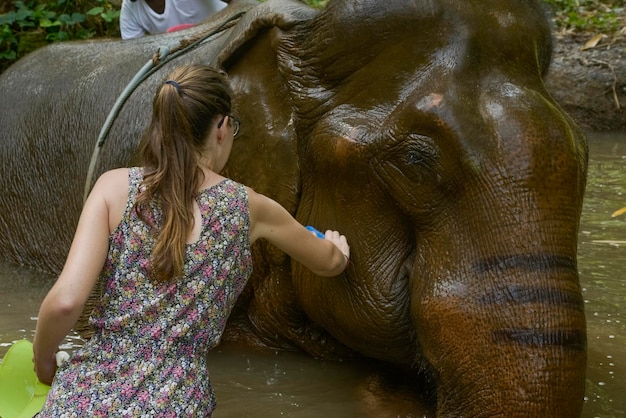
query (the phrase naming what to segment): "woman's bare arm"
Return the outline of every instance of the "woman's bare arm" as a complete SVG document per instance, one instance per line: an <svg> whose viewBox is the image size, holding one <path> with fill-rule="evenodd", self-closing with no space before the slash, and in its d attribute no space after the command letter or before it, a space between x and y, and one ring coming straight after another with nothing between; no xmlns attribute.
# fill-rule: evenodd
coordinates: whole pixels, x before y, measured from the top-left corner
<svg viewBox="0 0 626 418"><path fill-rule="evenodd" d="M59 277L45 298L40 308L34 341L34 353L35 369L42 383L51 384L56 367L55 354L60 344L72 328L79 317L105 262L108 251L108 243L111 226L121 219L119 199L126 201L124 184L127 184L127 170L104 174L96 183L84 206L66 262Z"/></svg>
<svg viewBox="0 0 626 418"><path fill-rule="evenodd" d="M319 239L293 218L291 214L279 204L271 199L248 188L249 203L251 216L251 243L260 238L266 239L316 274L322 276L335 276L341 273L347 265L349 257L349 246L345 237L336 231L326 231L324 239Z"/></svg>

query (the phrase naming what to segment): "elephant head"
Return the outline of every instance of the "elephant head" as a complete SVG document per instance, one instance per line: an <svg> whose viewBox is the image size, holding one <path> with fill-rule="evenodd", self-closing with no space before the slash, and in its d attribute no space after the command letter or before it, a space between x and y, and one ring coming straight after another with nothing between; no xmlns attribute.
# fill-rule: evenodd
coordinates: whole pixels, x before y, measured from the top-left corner
<svg viewBox="0 0 626 418"><path fill-rule="evenodd" d="M576 260L578 226L586 178L587 151L583 135L550 96L543 83L551 55L550 30L539 1L451 0L333 0L319 13L295 1L271 0L264 3L236 1L223 12L238 8L247 12L238 23L164 68L137 89L116 121L99 165L101 170L128 163L148 117L151 94L172 66L185 62L210 62L228 70L236 93L236 110L243 124L225 173L280 202L304 224L341 230L351 242L352 260L346 272L333 280L317 278L267 243L255 243L255 271L232 316L226 336L265 346L302 349L316 356L364 355L429 377L436 393L439 416L579 416L584 394L586 358L585 318ZM51 245L60 255L66 251L80 206L80 196L93 144L84 138L95 138L123 83L159 43L178 41L185 34L173 34L130 42L82 43L49 48L16 65L0 81L0 90L18 102L0 113L1 140L11 160L24 162L30 173L27 177L17 164L3 168L0 222L9 233L0 243L7 260L54 268L63 260L46 260ZM64 74L47 74L45 63L64 52ZM42 114L34 128L16 113L27 108ZM41 204L55 212L38 219L31 210ZM26 211L7 216L11 203ZM18 84L28 87L26 94L9 89ZM30 236L43 237L35 244Z"/></svg>
<svg viewBox="0 0 626 418"><path fill-rule="evenodd" d="M282 109L275 103L240 101L244 116L277 138L295 136L298 142L269 148L265 154L252 147L261 165L286 156L298 166L283 165L271 182L245 174L253 155L237 151L228 169L247 183L259 187L273 185L274 196L293 209L301 223L341 229L351 240L353 265L337 280L318 280L298 264L288 269L276 258L270 284L265 273L256 282L256 300L248 305L247 317L262 335L278 335L315 355L342 349L330 340L370 357L429 373L436 383L440 416L574 416L580 413L584 392L586 349L585 319L576 261L578 224L586 178L587 151L584 138L547 92L542 79L549 66L551 51L550 30L538 3L511 1L398 1L388 2L348 1L331 3L320 15L290 30L276 30L253 42L265 42L273 52L280 83L263 80L260 88L275 87L281 102L293 104ZM251 80L241 63L224 60L236 84L245 92ZM252 130L241 142L254 141L258 131ZM268 308L267 300L274 299L282 308ZM295 324L288 331L281 324Z"/></svg>

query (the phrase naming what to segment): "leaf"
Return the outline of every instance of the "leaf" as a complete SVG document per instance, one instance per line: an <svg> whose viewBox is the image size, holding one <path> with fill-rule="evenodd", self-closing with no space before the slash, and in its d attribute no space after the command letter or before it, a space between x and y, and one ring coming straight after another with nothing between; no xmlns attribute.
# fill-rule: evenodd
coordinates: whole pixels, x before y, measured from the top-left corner
<svg viewBox="0 0 626 418"><path fill-rule="evenodd" d="M33 14L33 12L29 10L24 9L20 9L16 12L15 16L15 20L19 22L19 21L23 21L32 16Z"/></svg>
<svg viewBox="0 0 626 418"><path fill-rule="evenodd" d="M622 214L626 213L626 206L616 211L610 216L615 217L616 217Z"/></svg>
<svg viewBox="0 0 626 418"><path fill-rule="evenodd" d="M581 48L581 52L582 51L593 48L597 45L604 36L603 34L598 34L587 41L583 47Z"/></svg>
<svg viewBox="0 0 626 418"><path fill-rule="evenodd" d="M75 36L76 38L81 39L88 39L93 36L92 35L92 34L88 29L84 28L80 30L75 34Z"/></svg>
<svg viewBox="0 0 626 418"><path fill-rule="evenodd" d="M6 52L0 52L0 59L13 60L16 58L16 52L14 51L8 51Z"/></svg>
<svg viewBox="0 0 626 418"><path fill-rule="evenodd" d="M49 19L41 19L39 22L39 26L43 28L46 28L56 26L61 26L61 22L57 20L52 21Z"/></svg>
<svg viewBox="0 0 626 418"><path fill-rule="evenodd" d="M104 11L104 7L95 7L86 12L86 14L91 16L95 16L103 12Z"/></svg>
<svg viewBox="0 0 626 418"><path fill-rule="evenodd" d="M78 23L82 23L85 19L85 15L78 13L72 13L72 15L71 16L67 14L63 14L59 16L59 20L65 24L69 26L75 25Z"/></svg>
<svg viewBox="0 0 626 418"><path fill-rule="evenodd" d="M15 11L11 11L3 15L0 15L0 25L7 24L13 24L17 19Z"/></svg>
<svg viewBox="0 0 626 418"><path fill-rule="evenodd" d="M118 10L112 10L101 14L101 17L105 22L110 23L115 21L119 19L120 15L120 11Z"/></svg>

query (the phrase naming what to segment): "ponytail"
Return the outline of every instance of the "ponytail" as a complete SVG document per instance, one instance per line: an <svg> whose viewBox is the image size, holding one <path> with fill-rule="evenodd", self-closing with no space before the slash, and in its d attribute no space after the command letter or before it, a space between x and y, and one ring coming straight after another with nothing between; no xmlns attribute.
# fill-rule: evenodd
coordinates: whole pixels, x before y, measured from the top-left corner
<svg viewBox="0 0 626 418"><path fill-rule="evenodd" d="M176 69L158 89L153 101L152 119L142 138L139 153L144 169L144 178L134 207L141 219L150 225L155 241L151 256L149 275L159 282L181 276L185 259L186 238L194 223L193 208L197 189L204 179L199 163L200 156L205 147L210 128L216 123L218 115L228 115L231 110L231 91L225 74L209 67L196 65ZM160 209L162 217L158 225L151 223L149 214Z"/></svg>

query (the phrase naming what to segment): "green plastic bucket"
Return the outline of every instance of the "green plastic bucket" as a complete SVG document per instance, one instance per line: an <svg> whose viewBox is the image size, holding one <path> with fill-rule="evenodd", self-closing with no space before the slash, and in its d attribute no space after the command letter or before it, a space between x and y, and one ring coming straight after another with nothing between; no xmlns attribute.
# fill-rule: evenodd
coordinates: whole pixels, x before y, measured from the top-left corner
<svg viewBox="0 0 626 418"><path fill-rule="evenodd" d="M0 418L28 418L32 417L41 410L50 387L40 382L35 374L32 361L33 353L32 343L27 340L21 340L16 342L10 347L0 365Z"/></svg>

